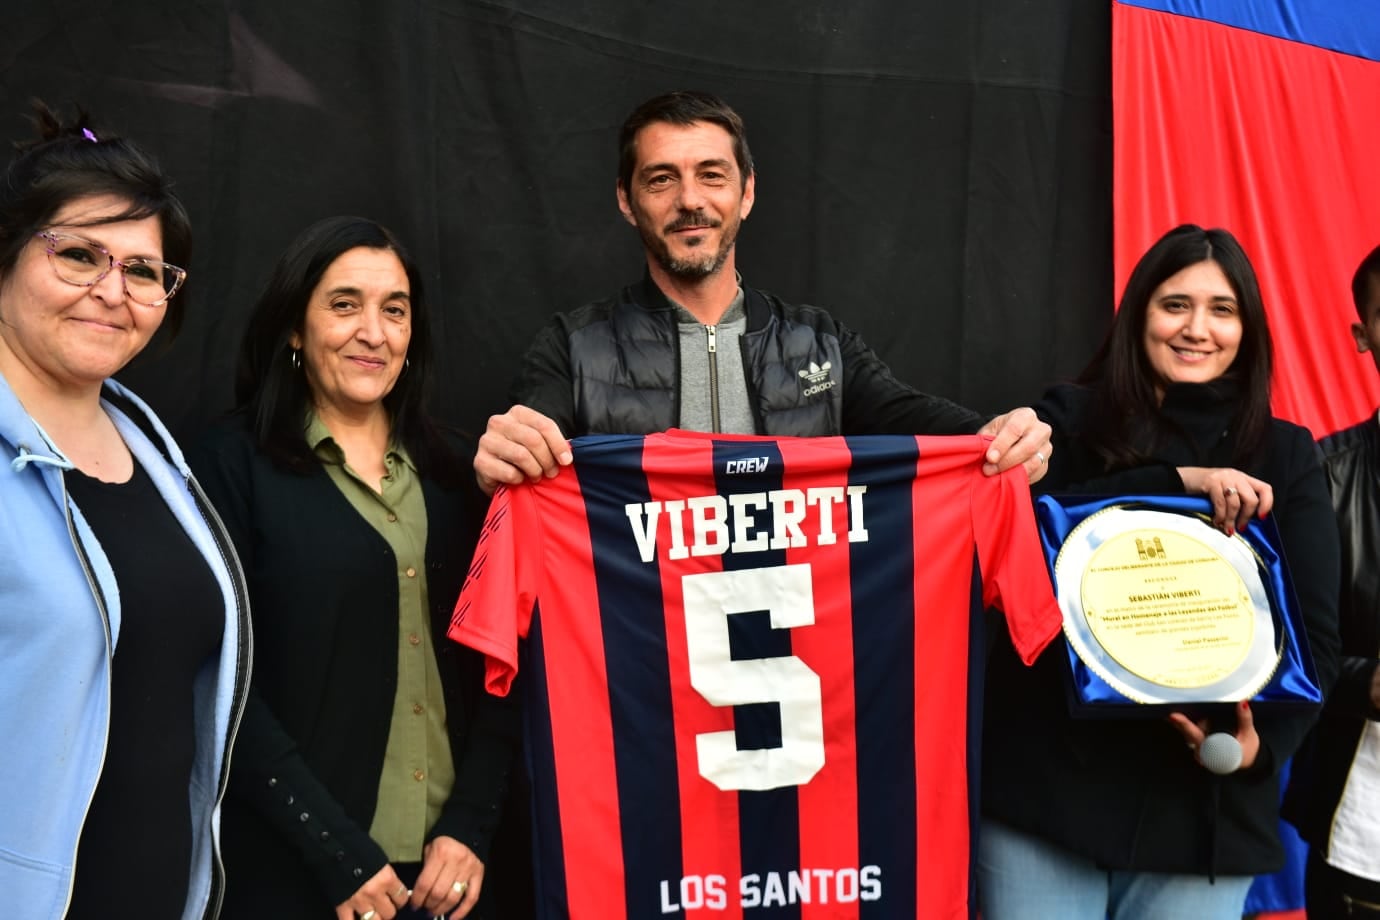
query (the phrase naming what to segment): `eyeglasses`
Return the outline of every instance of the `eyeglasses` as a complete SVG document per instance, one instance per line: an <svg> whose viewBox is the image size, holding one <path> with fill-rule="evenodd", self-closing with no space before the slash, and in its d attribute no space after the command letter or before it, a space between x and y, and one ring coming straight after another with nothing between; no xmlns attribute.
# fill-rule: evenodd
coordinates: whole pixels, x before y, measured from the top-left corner
<svg viewBox="0 0 1380 920"><path fill-rule="evenodd" d="M90 287L100 282L116 267L121 271L125 293L135 302L148 307L160 307L173 297L187 277L186 270L164 262L142 258L117 260L103 246L81 237L49 231L40 231L34 235L46 241L47 258L60 280L73 285Z"/></svg>

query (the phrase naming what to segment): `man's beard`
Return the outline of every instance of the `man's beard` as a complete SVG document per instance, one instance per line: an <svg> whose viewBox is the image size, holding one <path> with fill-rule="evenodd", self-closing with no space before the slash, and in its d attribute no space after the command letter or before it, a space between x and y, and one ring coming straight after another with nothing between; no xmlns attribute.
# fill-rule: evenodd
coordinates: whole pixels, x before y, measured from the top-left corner
<svg viewBox="0 0 1380 920"><path fill-rule="evenodd" d="M716 250L703 252L684 257L677 257L672 254L666 239L647 228L642 218L639 214L637 227L646 248L658 264L672 277L684 281L697 281L717 273L723 266L733 249L741 221L735 220L727 223L712 221L697 213L692 212L681 215L662 231L666 234L690 227L722 227L720 242Z"/></svg>

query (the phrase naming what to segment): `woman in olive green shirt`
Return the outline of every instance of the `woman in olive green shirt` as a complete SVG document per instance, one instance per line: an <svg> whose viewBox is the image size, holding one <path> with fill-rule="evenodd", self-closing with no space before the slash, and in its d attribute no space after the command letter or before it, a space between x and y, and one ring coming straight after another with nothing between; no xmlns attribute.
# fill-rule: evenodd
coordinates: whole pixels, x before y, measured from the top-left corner
<svg viewBox="0 0 1380 920"><path fill-rule="evenodd" d="M410 916L482 917L485 863L517 742L514 701L491 698L482 688L482 660L444 637L470 557L482 508L463 456L444 440L421 407L431 363L428 315L419 273L390 232L367 219L331 218L309 228L285 252L250 318L237 379L237 412L203 441L193 463L234 538L247 570L256 634L256 669L225 806L226 918L278 916L379 920Z"/></svg>

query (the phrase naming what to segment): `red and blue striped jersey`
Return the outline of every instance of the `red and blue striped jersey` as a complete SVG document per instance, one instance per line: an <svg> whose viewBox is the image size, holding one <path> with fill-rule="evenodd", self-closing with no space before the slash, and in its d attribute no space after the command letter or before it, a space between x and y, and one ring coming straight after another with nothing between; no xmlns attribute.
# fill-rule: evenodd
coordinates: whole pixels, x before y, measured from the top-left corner
<svg viewBox="0 0 1380 920"><path fill-rule="evenodd" d="M929 918L968 917L980 715L983 605L1003 607L1016 648L1030 661L1060 629L1021 469L988 478L980 470L986 440L976 436L767 439L674 432L644 436L597 436L573 441L574 464L552 479L496 494L449 635L487 655L490 691L505 694L522 661L528 767L532 779L538 914L544 918Z"/></svg>

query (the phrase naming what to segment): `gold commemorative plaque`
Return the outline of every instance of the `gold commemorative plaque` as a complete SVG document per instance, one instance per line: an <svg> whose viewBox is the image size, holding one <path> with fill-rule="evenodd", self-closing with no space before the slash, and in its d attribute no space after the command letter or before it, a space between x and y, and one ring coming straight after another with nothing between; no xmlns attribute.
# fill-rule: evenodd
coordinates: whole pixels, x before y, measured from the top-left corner
<svg viewBox="0 0 1380 920"><path fill-rule="evenodd" d="M1088 517L1069 533L1055 561L1056 590L1069 643L1089 669L1125 698L1142 703L1179 703L1241 700L1252 697L1269 681L1279 663L1280 648L1259 560L1243 538L1227 536L1199 517L1157 510L1111 506Z"/></svg>

